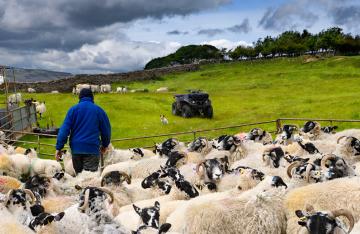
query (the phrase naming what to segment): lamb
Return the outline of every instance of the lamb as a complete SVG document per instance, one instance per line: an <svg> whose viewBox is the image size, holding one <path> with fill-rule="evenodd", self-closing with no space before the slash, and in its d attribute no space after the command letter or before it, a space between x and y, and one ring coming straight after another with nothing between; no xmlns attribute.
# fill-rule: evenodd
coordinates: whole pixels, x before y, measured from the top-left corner
<svg viewBox="0 0 360 234"><path fill-rule="evenodd" d="M22 101L22 97L21 93L14 93L16 94L12 94L8 96L8 103L11 105L20 103Z"/></svg>
<svg viewBox="0 0 360 234"><path fill-rule="evenodd" d="M299 229L296 233L308 234L313 233L333 233L346 234L351 232L354 226L354 218L350 211L344 209L340 209L332 211L315 211L312 205L308 205L305 211L299 210L295 211L296 216L301 220L297 223L300 225ZM347 218L349 222L349 227L347 232L344 224L341 220L336 217L343 216Z"/></svg>
<svg viewBox="0 0 360 234"><path fill-rule="evenodd" d="M111 85L109 84L102 84L104 85L100 85L100 92L103 93L110 93L111 91Z"/></svg>
<svg viewBox="0 0 360 234"><path fill-rule="evenodd" d="M288 222L287 233L294 233L298 229L297 218L294 211L302 209L307 204L312 204L316 210L328 210L347 209L352 213L356 221L360 219L360 208L357 204L359 203L358 199L360 198L360 178L356 177L350 178L341 178L334 180L327 181L322 183L312 184L294 189L287 194L284 202L286 210Z"/></svg>
<svg viewBox="0 0 360 234"><path fill-rule="evenodd" d="M28 93L36 93L36 90L33 88L28 87L30 88L27 89Z"/></svg>
<svg viewBox="0 0 360 234"><path fill-rule="evenodd" d="M36 112L40 115L40 120L42 117L42 116L46 111L46 107L45 102L32 102L35 104L36 108Z"/></svg>

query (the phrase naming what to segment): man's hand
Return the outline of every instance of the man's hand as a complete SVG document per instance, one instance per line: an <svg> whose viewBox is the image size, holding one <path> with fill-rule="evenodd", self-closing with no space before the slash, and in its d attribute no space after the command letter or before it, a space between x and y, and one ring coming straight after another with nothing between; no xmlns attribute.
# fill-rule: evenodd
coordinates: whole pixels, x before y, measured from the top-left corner
<svg viewBox="0 0 360 234"><path fill-rule="evenodd" d="M62 161L62 151L60 150L56 150L56 154L55 155L56 161Z"/></svg>
<svg viewBox="0 0 360 234"><path fill-rule="evenodd" d="M101 146L100 149L101 154L105 154L107 152L108 148L109 147L105 147Z"/></svg>

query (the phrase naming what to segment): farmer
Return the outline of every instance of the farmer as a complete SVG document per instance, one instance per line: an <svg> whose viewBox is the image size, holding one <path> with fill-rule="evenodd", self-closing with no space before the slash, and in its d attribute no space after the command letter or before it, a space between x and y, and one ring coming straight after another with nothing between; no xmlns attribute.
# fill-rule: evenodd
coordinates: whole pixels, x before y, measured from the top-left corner
<svg viewBox="0 0 360 234"><path fill-rule="evenodd" d="M68 136L70 135L70 147L71 149L73 166L77 175L79 173L83 170L88 171L97 171L100 159L99 155L105 153L110 142L111 134L111 128L109 120L104 110L95 104L94 103L94 97L92 91L89 89L81 89L79 96L80 100L78 104L70 108L57 136L56 153L56 160L60 160L62 157L62 150L67 141ZM101 143L99 137L99 136L101 136Z"/></svg>

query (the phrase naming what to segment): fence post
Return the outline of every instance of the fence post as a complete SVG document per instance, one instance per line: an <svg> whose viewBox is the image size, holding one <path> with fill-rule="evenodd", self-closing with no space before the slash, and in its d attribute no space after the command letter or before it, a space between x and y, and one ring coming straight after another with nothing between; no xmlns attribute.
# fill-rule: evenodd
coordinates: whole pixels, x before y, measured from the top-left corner
<svg viewBox="0 0 360 234"><path fill-rule="evenodd" d="M193 131L193 139L195 142L196 138L196 131Z"/></svg>
<svg viewBox="0 0 360 234"><path fill-rule="evenodd" d="M282 126L281 125L281 119L277 119L276 122L277 133L280 133L281 131Z"/></svg>

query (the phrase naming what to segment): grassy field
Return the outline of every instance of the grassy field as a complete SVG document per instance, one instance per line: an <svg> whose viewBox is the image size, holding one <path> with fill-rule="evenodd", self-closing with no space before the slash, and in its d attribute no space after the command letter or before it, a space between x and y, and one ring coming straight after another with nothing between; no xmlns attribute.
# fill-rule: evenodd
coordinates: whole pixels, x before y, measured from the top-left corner
<svg viewBox="0 0 360 234"><path fill-rule="evenodd" d="M354 57L335 57L308 62L303 58L288 59L284 58L272 60L248 62L240 62L202 66L200 70L196 72L168 75L153 81L117 84L113 85L114 90L119 85L125 85L131 88L148 88L150 93L116 94L97 94L94 101L106 110L111 121L113 138L131 137L192 130L199 129L206 129L243 123L275 119L281 117L337 118L352 119L360 119L360 56ZM183 93L189 89L200 89L209 93L214 107L214 118L211 120L200 118L185 119L171 115L171 105L174 93ZM77 98L71 94L24 94L25 98L33 97L41 101L46 101L47 111L41 123L44 127L51 117L56 125L60 126L69 107L77 103ZM117 144L118 147L131 147L144 144L143 140ZM163 127L158 117L163 113L169 120L169 125ZM214 132L209 135L215 136L224 133L238 132L249 128ZM169 87L171 92L159 94L153 92L158 88L164 86ZM149 145L164 138L147 140L145 144ZM345 124L340 127L351 127L356 125ZM46 139L43 141L49 143L55 141L50 139ZM272 124L264 127L274 129L274 125ZM192 136L183 136L187 139Z"/></svg>

